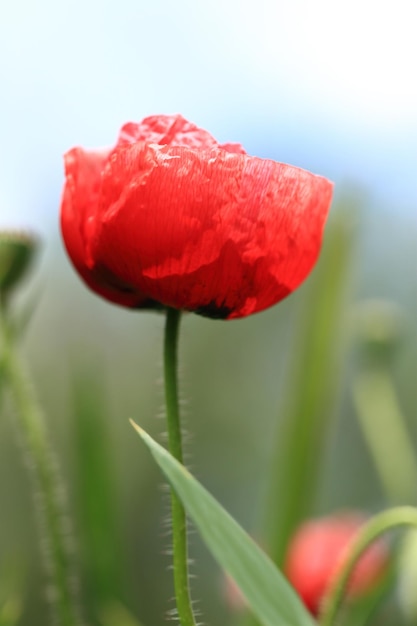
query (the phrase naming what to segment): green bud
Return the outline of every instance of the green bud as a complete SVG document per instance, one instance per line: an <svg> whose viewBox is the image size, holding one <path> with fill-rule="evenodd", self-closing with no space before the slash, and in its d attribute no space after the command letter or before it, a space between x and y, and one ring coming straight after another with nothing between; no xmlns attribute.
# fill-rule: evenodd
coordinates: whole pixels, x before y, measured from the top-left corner
<svg viewBox="0 0 417 626"><path fill-rule="evenodd" d="M0 231L0 295L2 299L8 296L9 294L19 283L23 279L29 268L37 248L37 239L32 235L27 233L14 231Z"/></svg>
<svg viewBox="0 0 417 626"><path fill-rule="evenodd" d="M400 344L405 334L404 330L405 324L405 316L400 306L393 302L384 300L370 299L359 304L354 315L356 335L361 345L360 346L365 355L373 359L382 360L390 359Z"/></svg>

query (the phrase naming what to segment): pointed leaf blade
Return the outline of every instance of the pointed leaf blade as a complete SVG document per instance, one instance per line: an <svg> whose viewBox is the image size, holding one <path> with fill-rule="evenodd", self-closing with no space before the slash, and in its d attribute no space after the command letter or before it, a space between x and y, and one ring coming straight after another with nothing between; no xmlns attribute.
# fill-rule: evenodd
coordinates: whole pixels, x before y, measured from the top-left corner
<svg viewBox="0 0 417 626"><path fill-rule="evenodd" d="M314 623L291 586L269 558L250 537L213 497L187 470L135 423L131 421L132 425L139 434L181 500L187 512L197 527L205 543L216 560L236 582L253 612L264 626L310 626Z"/></svg>

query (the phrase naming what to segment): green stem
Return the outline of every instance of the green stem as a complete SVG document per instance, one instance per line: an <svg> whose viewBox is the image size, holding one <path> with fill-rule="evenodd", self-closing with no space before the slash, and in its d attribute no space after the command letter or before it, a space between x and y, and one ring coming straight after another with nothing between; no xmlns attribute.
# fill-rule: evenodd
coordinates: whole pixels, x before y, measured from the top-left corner
<svg viewBox="0 0 417 626"><path fill-rule="evenodd" d="M178 335L181 312L175 309L167 309L164 344L164 368L166 411L168 432L169 451L179 462L183 462L182 442L179 409L177 377L177 357ZM173 565L175 593L178 615L181 626L195 626L195 622L191 603L189 587L187 538L186 515L181 502L173 490L171 490L172 525L173 547Z"/></svg>
<svg viewBox="0 0 417 626"><path fill-rule="evenodd" d="M390 501L394 504L415 502L416 496L417 474L417 461L400 407L392 381L388 373L381 366L370 371L363 371L355 379L353 385L353 395L358 419L364 436L373 458L381 482Z"/></svg>
<svg viewBox="0 0 417 626"><path fill-rule="evenodd" d="M319 622L320 626L334 626L337 614L342 602L343 596L349 580L359 560L368 547L381 535L391 529L402 526L412 526L417 528L417 508L405 506L403 507L398 507L387 510L375 516L368 521L359 532L357 536L353 541L343 566L331 586L324 600L322 613Z"/></svg>
<svg viewBox="0 0 417 626"><path fill-rule="evenodd" d="M3 382L9 387L15 406L19 427L22 432L29 456L29 465L35 485L35 501L44 548L42 556L49 581L51 610L53 620L61 626L77 626L81 624L76 598L75 581L72 569L70 543L68 528L68 517L64 509L63 492L49 444L43 415L36 401L32 387L15 349L15 334L9 321L6 308L0 305L0 336L2 352L2 366Z"/></svg>

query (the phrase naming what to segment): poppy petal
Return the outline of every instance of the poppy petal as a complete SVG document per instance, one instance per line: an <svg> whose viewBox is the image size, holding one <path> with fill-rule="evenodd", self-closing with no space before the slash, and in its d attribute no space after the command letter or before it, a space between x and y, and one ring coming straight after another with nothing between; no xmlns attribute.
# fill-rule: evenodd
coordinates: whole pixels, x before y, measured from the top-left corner
<svg viewBox="0 0 417 626"><path fill-rule="evenodd" d="M65 154L65 164L66 182L61 203L61 229L68 254L78 272L89 287L103 297L117 304L130 307L137 307L147 300L147 296L138 293L136 289L126 284L119 278L113 275L105 268L101 268L91 257L89 250L89 229L93 222L100 194L101 180L101 173L108 156L108 151L96 152L88 152L77 147Z"/></svg>
<svg viewBox="0 0 417 626"><path fill-rule="evenodd" d="M227 317L240 317L259 311L281 300L301 283L313 267L320 248L323 229L332 193L332 185L325 179L293 167L245 155L228 153L218 148L210 151L197 151L185 148L150 145L140 143L127 146L112 154L104 172L94 240L93 256L126 282L137 285L140 290L166 305L191 310L227 310Z"/></svg>

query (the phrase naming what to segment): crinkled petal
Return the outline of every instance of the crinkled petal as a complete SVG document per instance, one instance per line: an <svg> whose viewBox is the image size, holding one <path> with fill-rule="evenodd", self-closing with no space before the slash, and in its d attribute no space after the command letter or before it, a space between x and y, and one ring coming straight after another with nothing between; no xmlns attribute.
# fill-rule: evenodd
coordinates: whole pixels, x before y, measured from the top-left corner
<svg viewBox="0 0 417 626"><path fill-rule="evenodd" d="M332 185L325 179L294 167L237 153L229 153L220 148L205 150L152 145L141 142L123 146L113 152L105 167L92 244L92 254L98 263L123 281L165 305L192 310L215 317L231 318L245 316L273 305L294 290L310 272L317 258L332 194Z"/></svg>
<svg viewBox="0 0 417 626"><path fill-rule="evenodd" d="M113 302L124 306L133 307L140 306L142 302L148 300L147 296L137 292L136 288L123 282L119 277L112 274L107 268L103 268L92 259L89 253L89 232L95 223L98 201L100 196L101 180L101 174L108 157L108 151L96 152L87 152L80 148L74 148L65 155L65 166L66 180L61 203L61 231L68 254L78 272L90 288L103 297Z"/></svg>
<svg viewBox="0 0 417 626"><path fill-rule="evenodd" d="M207 149L219 147L218 143L211 134L188 121L180 115L162 116L149 116L139 123L129 122L123 126L120 132L116 148L122 145L130 144L144 141L148 144L154 144L174 146L180 146L197 149ZM245 154L245 150L240 144L234 143L227 143L220 146L225 151L236 153Z"/></svg>

